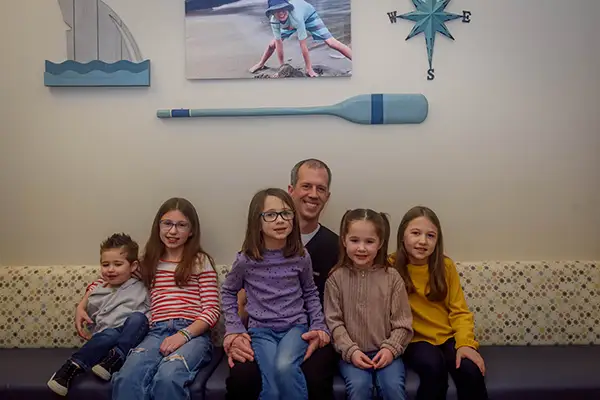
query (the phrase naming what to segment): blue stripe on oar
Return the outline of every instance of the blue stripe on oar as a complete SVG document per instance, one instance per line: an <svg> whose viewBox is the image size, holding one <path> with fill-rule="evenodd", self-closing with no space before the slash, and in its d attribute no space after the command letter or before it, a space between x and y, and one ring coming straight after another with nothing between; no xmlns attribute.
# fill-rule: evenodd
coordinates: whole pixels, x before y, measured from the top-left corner
<svg viewBox="0 0 600 400"><path fill-rule="evenodd" d="M175 109L171 110L171 117L175 118L178 117L189 117L190 115L189 109Z"/></svg>
<svg viewBox="0 0 600 400"><path fill-rule="evenodd" d="M371 94L371 124L383 124L384 120L383 111L383 94Z"/></svg>

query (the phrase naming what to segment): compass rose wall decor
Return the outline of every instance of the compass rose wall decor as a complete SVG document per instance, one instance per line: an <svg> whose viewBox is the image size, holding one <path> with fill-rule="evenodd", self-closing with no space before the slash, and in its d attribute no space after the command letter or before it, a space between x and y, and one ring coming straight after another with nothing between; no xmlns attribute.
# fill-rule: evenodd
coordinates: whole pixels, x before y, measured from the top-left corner
<svg viewBox="0 0 600 400"><path fill-rule="evenodd" d="M429 67L427 74L427 80L432 80L435 78L433 64L433 55L436 33L439 33L453 40L455 40L446 26L446 22L461 18L463 23L469 23L471 20L471 12L464 10L462 15L451 13L444 10L452 0L411 0L416 10L408 13L398 15L398 11L387 12L387 14L392 24L396 23L398 18L415 22L414 27L406 38L407 41L423 32L425 38Z"/></svg>

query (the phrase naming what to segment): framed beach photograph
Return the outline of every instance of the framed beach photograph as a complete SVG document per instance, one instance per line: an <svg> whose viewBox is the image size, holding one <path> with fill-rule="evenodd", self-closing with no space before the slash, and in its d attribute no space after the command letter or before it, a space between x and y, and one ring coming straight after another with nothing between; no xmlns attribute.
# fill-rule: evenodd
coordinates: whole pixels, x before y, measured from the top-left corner
<svg viewBox="0 0 600 400"><path fill-rule="evenodd" d="M185 0L186 78L191 80L206 79L237 79L311 77L350 77L352 73L351 26L351 0Z"/></svg>

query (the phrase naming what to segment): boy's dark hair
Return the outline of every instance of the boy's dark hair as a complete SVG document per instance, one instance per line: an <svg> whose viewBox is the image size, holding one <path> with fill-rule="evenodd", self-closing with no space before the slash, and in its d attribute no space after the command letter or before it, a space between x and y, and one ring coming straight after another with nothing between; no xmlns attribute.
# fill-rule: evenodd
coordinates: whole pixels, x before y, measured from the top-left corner
<svg viewBox="0 0 600 400"><path fill-rule="evenodd" d="M100 251L101 255L104 251L115 249L124 249L126 252L126 258L129 263L132 263L138 260L138 256L139 248L138 244L128 235L124 233L115 233L103 241L100 246Z"/></svg>

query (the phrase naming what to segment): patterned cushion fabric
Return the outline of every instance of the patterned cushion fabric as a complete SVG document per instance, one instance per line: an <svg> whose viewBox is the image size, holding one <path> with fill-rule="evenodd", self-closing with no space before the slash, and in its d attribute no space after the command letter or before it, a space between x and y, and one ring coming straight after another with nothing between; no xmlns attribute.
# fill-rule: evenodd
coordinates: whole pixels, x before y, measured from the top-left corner
<svg viewBox="0 0 600 400"><path fill-rule="evenodd" d="M475 335L482 345L542 345L565 344L600 344L600 311L599 307L600 289L600 269L597 262L496 262L474 263L463 262L457 265L467 301L475 317Z"/></svg>
<svg viewBox="0 0 600 400"><path fill-rule="evenodd" d="M0 266L0 333L0 348L70 348L79 347L85 342L78 337L74 325L74 315L76 306L83 296L87 285L99 277L99 266ZM221 344L224 331L223 316L212 332L214 344ZM230 267L226 266L217 266L219 286L222 283Z"/></svg>
<svg viewBox="0 0 600 400"><path fill-rule="evenodd" d="M600 269L597 262L570 261L558 262L494 262L458 262L457 266L468 303L475 315L476 337L482 345L501 344L517 345L568 344L600 344L600 312L598 298L600 291ZM57 348L78 347L84 342L77 336L74 326L74 313L76 305L83 295L86 286L98 276L98 266L2 266L0 270L0 331L4 333L0 338L0 347ZM215 345L221 345L224 330L222 318L212 333ZM220 264L217 268L219 284L223 282L230 266Z"/></svg>

